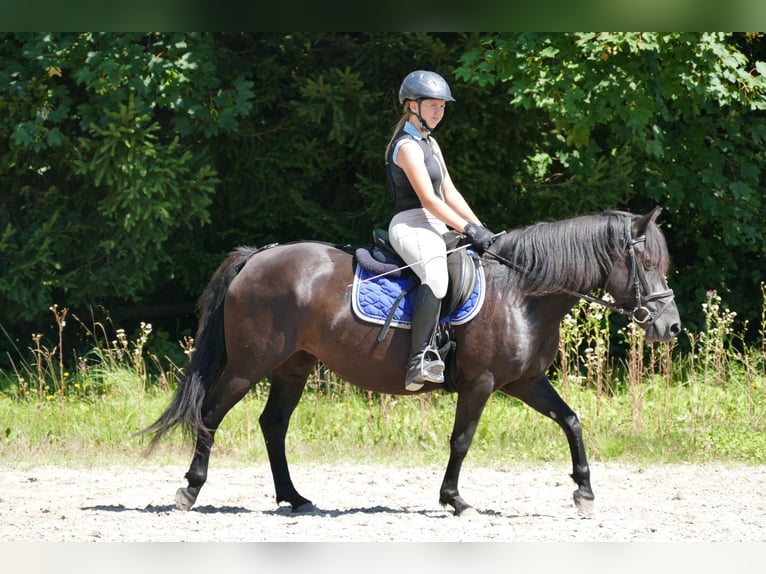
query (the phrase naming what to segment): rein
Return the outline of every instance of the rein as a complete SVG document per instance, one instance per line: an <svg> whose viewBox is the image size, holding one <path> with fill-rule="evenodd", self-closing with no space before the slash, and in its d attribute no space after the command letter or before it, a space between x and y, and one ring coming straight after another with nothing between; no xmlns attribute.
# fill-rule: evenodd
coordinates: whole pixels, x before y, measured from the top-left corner
<svg viewBox="0 0 766 574"><path fill-rule="evenodd" d="M635 245L646 241L646 236L636 238L632 237L630 217L625 217L624 221L626 244L625 249L628 253L630 260L630 277L635 293L635 304L633 309L627 309L605 299L563 288L559 291L605 307L617 313L628 317L641 326L649 326L662 315L667 307L673 300L674 294L672 289L648 293L642 296L642 287L644 292L649 292L648 282L642 266L638 265L635 250ZM522 273L526 273L526 269L499 255L489 250L485 250L486 254L490 255L498 261L511 268ZM654 314L644 304L664 298L668 299ZM616 262L616 258L612 263L610 271L604 284L604 291L609 284Z"/></svg>

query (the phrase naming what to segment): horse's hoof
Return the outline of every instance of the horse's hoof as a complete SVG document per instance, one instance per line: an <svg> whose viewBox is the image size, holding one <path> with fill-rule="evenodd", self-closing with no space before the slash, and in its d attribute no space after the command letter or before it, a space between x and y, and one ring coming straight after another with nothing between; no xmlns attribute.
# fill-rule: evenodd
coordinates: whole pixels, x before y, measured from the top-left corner
<svg viewBox="0 0 766 574"><path fill-rule="evenodd" d="M316 510L315 506L309 501L300 504L296 506L293 506L293 514L305 514L315 512Z"/></svg>
<svg viewBox="0 0 766 574"><path fill-rule="evenodd" d="M456 517L468 519L478 516L478 511L474 508L470 506L466 506L466 507L459 511L454 512Z"/></svg>
<svg viewBox="0 0 766 574"><path fill-rule="evenodd" d="M186 488L179 488L176 493L175 498L176 508L180 510L189 511L194 504L196 499L192 497L188 492Z"/></svg>
<svg viewBox="0 0 766 574"><path fill-rule="evenodd" d="M594 499L584 497L580 491L576 490L573 495L574 502L579 514L585 518L593 518L595 511Z"/></svg>

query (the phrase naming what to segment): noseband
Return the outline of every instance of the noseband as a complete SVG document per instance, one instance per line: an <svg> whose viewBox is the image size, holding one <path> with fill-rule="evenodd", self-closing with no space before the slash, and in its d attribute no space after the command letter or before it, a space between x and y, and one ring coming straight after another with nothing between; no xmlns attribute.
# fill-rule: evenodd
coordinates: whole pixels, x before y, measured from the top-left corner
<svg viewBox="0 0 766 574"><path fill-rule="evenodd" d="M604 306L615 312L627 316L640 326L650 326L662 315L674 298L673 290L669 288L661 291L649 292L649 285L642 265L638 264L635 248L636 244L646 242L646 235L634 238L632 234L630 217L624 217L624 224L626 244L625 249L627 251L630 263L630 276L629 281L633 286L635 302L632 309L619 306L604 299L585 294L570 291L569 293L584 299ZM646 307L646 303L667 298L667 300L658 310L653 313ZM614 260L604 285L604 292L611 281L611 276L617 264Z"/></svg>

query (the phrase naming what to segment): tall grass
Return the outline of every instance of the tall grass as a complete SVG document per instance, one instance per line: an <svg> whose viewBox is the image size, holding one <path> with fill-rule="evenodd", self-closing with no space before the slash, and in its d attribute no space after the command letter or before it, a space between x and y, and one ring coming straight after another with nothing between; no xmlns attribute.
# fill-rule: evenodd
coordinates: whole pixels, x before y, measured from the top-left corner
<svg viewBox="0 0 766 574"><path fill-rule="evenodd" d="M702 462L712 460L766 464L766 348L763 341L766 328L766 291L762 285L763 306L758 344L746 344L744 324L735 330L735 314L726 308L717 292L709 292L702 306L706 319L704 331L687 334L690 352L681 352L678 343L647 343L641 330L631 323L611 335L609 311L592 303L580 302L562 322L559 355L550 372L551 380L582 420L586 445L591 459L649 462ZM146 439L134 434L155 419L166 406L183 368L148 351L153 326L143 323L130 335L111 325L70 317L91 343L87 354L66 356L64 331L71 323L67 309L51 308L58 338L53 343L34 333L26 353L13 358L11 371L0 371L0 461L10 465L44 461L66 463L140 462ZM393 396L361 391L318 366L310 378L305 394L294 414L287 439L290 461L351 460L420 465L445 464L457 396L439 392L418 396ZM569 455L565 437L557 425L516 400L501 394L491 396L475 436L468 459L483 465L501 466L515 462L553 461L568 465ZM226 417L216 437L214 464L264 463L266 454L257 420L268 395L268 381L261 381ZM186 464L192 451L179 432L166 442L152 460ZM185 339L178 346L187 355L192 352L193 340Z"/></svg>

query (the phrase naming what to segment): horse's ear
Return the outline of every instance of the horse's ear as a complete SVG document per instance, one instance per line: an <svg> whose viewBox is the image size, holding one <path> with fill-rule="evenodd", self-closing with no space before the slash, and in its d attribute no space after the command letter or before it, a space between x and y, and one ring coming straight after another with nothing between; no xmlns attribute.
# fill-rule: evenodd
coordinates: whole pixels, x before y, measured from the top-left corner
<svg viewBox="0 0 766 574"><path fill-rule="evenodd" d="M639 237L645 235L648 227L651 223L654 223L662 211L661 206L656 206L652 211L640 217L633 222L632 229L634 237Z"/></svg>

